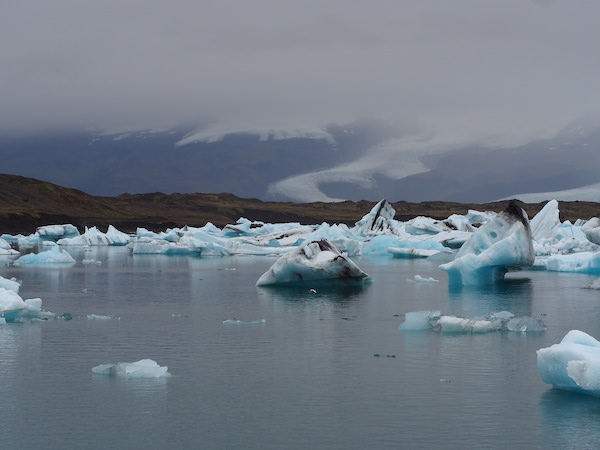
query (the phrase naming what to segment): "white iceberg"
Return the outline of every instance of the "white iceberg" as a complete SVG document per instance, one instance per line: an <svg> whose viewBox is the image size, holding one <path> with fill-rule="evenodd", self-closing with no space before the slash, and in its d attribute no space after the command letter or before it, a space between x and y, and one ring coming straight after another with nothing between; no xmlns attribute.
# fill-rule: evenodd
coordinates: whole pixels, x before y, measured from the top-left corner
<svg viewBox="0 0 600 450"><path fill-rule="evenodd" d="M257 282L257 286L313 281L338 280L346 282L361 282L368 277L357 265L341 253L333 244L326 240L304 244L279 258L266 273L261 276Z"/></svg>
<svg viewBox="0 0 600 450"><path fill-rule="evenodd" d="M17 282L15 278L7 279L1 276L0 277L0 288L3 288L7 290L10 290L18 294L21 284Z"/></svg>
<svg viewBox="0 0 600 450"><path fill-rule="evenodd" d="M440 282L437 280L432 277L425 278L420 275L416 275L415 274L413 279L408 279L406 280L410 282L421 283L436 283Z"/></svg>
<svg viewBox="0 0 600 450"><path fill-rule="evenodd" d="M111 225L110 225L106 234L97 229L97 227L85 228L85 232L81 235L75 237L59 239L57 243L64 246L100 246L123 245L127 244L130 240L129 236L117 230Z"/></svg>
<svg viewBox="0 0 600 450"><path fill-rule="evenodd" d="M388 201L384 199L375 205L369 213L356 223L352 230L353 233L360 236L369 236L381 234L397 234L397 228L399 223L394 220L395 210Z"/></svg>
<svg viewBox="0 0 600 450"><path fill-rule="evenodd" d="M158 363L151 359L144 359L139 361L130 363L124 362L120 362L113 364L104 364L92 368L92 372L97 374L130 378L151 378L168 377L171 375L168 371L168 366L160 366Z"/></svg>
<svg viewBox="0 0 600 450"><path fill-rule="evenodd" d="M584 224L581 228L587 239L591 242L595 244L600 245L600 218L596 217L593 217Z"/></svg>
<svg viewBox="0 0 600 450"><path fill-rule="evenodd" d="M545 383L550 384L557 388L589 395L600 397L600 342L591 336L579 330L570 330L559 344L555 344L547 348L543 348L537 351L537 364L542 379Z"/></svg>
<svg viewBox="0 0 600 450"><path fill-rule="evenodd" d="M49 250L38 253L32 253L24 255L17 259L13 264L18 265L57 264L73 264L76 262L66 250L61 250L58 246L54 246Z"/></svg>
<svg viewBox="0 0 600 450"><path fill-rule="evenodd" d="M580 252L566 255L553 255L547 258L545 264L546 270L550 271L579 273L596 274L600 274L600 252Z"/></svg>
<svg viewBox="0 0 600 450"><path fill-rule="evenodd" d="M53 313L42 310L42 300L38 298L23 300L16 292L0 287L0 314L3 322L35 322L48 319L55 316Z"/></svg>
<svg viewBox="0 0 600 450"><path fill-rule="evenodd" d="M527 216L523 209L511 202L507 208L493 219L477 230L461 248L453 261L439 266L448 272L450 283L467 285L490 284L502 280L507 272L533 267L535 259L531 233Z"/></svg>
<svg viewBox="0 0 600 450"><path fill-rule="evenodd" d="M405 320L399 327L400 330L407 331L424 331L433 329L437 322L441 316L441 311L437 310L426 310L420 311L409 312L405 314Z"/></svg>
<svg viewBox="0 0 600 450"><path fill-rule="evenodd" d="M451 316L443 316L437 321L437 325L441 327L441 331L445 333L484 333L498 330L502 327L498 322L489 320L479 320L462 318Z"/></svg>
<svg viewBox="0 0 600 450"><path fill-rule="evenodd" d="M531 219L530 226L533 238L537 241L553 238L556 234L561 224L559 213L558 202L555 200L551 200Z"/></svg>
<svg viewBox="0 0 600 450"><path fill-rule="evenodd" d="M37 228L37 233L40 237L53 240L57 240L63 238L69 238L77 236L80 234L78 230L74 225L70 224L64 224L62 225L52 225L42 226Z"/></svg>

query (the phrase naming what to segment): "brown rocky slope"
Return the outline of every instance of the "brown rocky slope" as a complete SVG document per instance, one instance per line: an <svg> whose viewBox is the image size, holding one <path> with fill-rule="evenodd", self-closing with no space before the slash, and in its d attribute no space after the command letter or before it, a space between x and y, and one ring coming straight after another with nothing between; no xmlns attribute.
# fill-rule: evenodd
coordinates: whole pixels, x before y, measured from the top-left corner
<svg viewBox="0 0 600 450"><path fill-rule="evenodd" d="M80 228L87 226L97 226L104 228L111 224L123 231L134 231L139 225L156 231L182 225L201 226L210 221L218 226L236 222L239 217L268 222L299 222L305 224L313 224L325 222L353 224L373 207L375 203L366 201L333 203L322 202L299 204L288 202L266 202L256 199L243 199L227 193L215 194L168 194L159 193L137 194L124 194L114 197L103 197L93 196L80 191L25 177L0 174L0 233L32 233L37 226L53 224L71 223ZM410 203L401 201L392 204L396 211L396 220L407 220L417 216L426 216L443 219L452 214L464 214L470 209L485 211L501 211L507 206L508 201L480 204L471 204L439 202ZM586 219L600 215L600 203L586 202L560 202L560 208L563 219L575 220L579 218ZM531 217L543 207L545 203L527 204L519 203Z"/></svg>

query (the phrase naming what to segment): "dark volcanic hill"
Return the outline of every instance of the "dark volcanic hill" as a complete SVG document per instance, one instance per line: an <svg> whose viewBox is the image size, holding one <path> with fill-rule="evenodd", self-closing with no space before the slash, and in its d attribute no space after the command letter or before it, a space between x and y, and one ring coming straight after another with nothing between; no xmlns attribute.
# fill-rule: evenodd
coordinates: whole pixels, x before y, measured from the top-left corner
<svg viewBox="0 0 600 450"><path fill-rule="evenodd" d="M124 194L114 197L93 196L78 190L19 176L0 174L0 233L32 233L37 226L53 224L71 223L79 227L92 226L106 227L111 224L124 231L134 231L139 225L156 230L185 225L201 226L210 221L218 226L236 222L240 217L268 222L299 222L305 224L315 224L324 222L354 224L376 204L367 201L332 203L290 203L266 202L256 199L243 199L227 193L215 194L168 194L159 193L137 194ZM454 213L464 214L470 209L485 211L499 211L505 208L508 202L472 204L441 202L424 202L420 203L398 202L393 204L397 220L406 220L421 215L437 218L445 218ZM585 219L600 215L600 204L589 202L562 202L560 206L563 217L570 220ZM544 203L522 205L531 217L543 207Z"/></svg>

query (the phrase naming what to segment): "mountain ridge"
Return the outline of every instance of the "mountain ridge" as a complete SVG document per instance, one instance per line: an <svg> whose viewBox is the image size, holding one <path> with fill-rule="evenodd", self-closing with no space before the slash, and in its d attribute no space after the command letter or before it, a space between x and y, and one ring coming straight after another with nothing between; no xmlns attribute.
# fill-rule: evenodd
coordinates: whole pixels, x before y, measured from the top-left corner
<svg viewBox="0 0 600 450"><path fill-rule="evenodd" d="M140 194L123 194L112 197L94 196L79 190L65 187L31 178L0 173L0 233L32 233L37 226L65 223L71 223L81 229L86 226L106 227L111 224L124 231L133 232L138 227L144 227L158 231L186 225L202 226L209 222L221 227L237 221L240 217L267 222L299 222L305 224L318 224L324 222L353 224L370 211L376 202L363 200L332 203L317 202L313 203L267 202L253 198L242 198L229 193L218 193L166 194L159 192ZM466 214L469 209L484 211L501 211L507 206L508 201L478 204L436 201L416 203L402 201L392 203L398 220L407 220L419 216L425 216L444 219L453 214ZM600 215L600 203L588 202L562 202L560 206L562 217L573 221L579 218L586 219ZM518 202L532 218L547 202L531 204Z"/></svg>

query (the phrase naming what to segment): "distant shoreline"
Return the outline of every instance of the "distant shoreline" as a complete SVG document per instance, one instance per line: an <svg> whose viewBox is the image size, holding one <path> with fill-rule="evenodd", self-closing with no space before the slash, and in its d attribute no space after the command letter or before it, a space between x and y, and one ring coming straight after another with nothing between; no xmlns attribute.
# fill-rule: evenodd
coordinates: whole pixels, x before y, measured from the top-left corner
<svg viewBox="0 0 600 450"><path fill-rule="evenodd" d="M376 202L366 201L349 201L337 203L312 203L266 202L256 199L244 199L228 193L214 194L168 194L159 193L137 194L124 194L114 197L93 196L78 190L63 187L31 178L0 174L0 233L33 233L38 226L70 223L82 230L86 226L97 226L102 229L112 225L123 232L134 232L138 226L157 231L186 225L203 227L208 221L219 227L236 222L241 216L250 220L274 223L297 222L304 224L337 223L353 224L369 212ZM508 201L479 204L433 201L417 203L393 202L397 220L406 221L418 216L444 219L453 214L466 214L470 209L482 211L501 211L507 206ZM587 219L600 215L600 203L590 202L559 202L561 220ZM547 202L531 204L517 202L532 218Z"/></svg>

